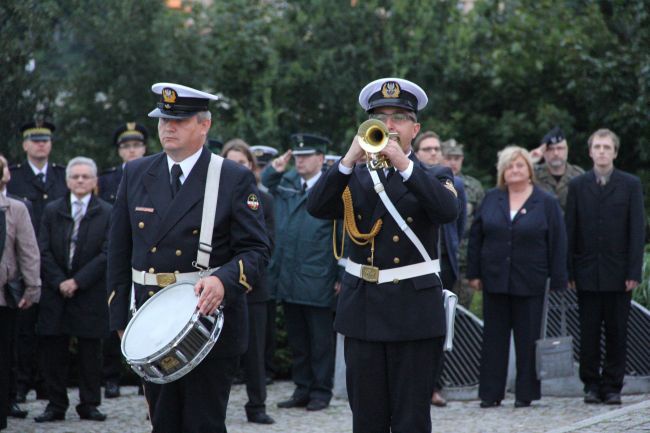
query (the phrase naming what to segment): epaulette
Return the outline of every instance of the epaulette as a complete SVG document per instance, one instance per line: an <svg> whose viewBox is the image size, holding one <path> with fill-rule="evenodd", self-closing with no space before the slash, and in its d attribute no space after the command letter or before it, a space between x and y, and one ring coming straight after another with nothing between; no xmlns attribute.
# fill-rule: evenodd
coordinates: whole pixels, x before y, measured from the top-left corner
<svg viewBox="0 0 650 433"><path fill-rule="evenodd" d="M54 163L51 164L51 165L53 169L60 170L65 170L65 167L60 164Z"/></svg>
<svg viewBox="0 0 650 433"><path fill-rule="evenodd" d="M11 164L8 166L9 170L18 169L20 169L22 167L22 163L18 163L14 164Z"/></svg>
<svg viewBox="0 0 650 433"><path fill-rule="evenodd" d="M100 176L103 175L115 172L119 168L116 166L103 170L100 174Z"/></svg>

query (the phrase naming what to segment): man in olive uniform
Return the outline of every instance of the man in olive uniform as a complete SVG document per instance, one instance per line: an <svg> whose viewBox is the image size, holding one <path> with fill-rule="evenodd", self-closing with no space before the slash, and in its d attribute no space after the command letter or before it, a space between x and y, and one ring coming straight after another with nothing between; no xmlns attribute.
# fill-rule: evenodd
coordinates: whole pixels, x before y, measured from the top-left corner
<svg viewBox="0 0 650 433"><path fill-rule="evenodd" d="M21 129L23 140L23 148L27 157L26 161L9 167L11 174L11 181L7 186L7 193L30 202L32 206L32 220L37 236L39 231L41 218L46 205L68 193L65 176L65 167L49 161L49 157L52 149L54 125L48 121L39 120L23 125ZM34 304L29 309L17 311L16 330L17 334L15 347L17 355L16 370L16 402L25 402L27 392L32 388L37 389L37 398L47 399L43 380L39 372L39 359L37 338L34 332L38 313L38 304Z"/></svg>
<svg viewBox="0 0 650 433"><path fill-rule="evenodd" d="M469 231L472 223L474 213L480 204L485 194L483 187L479 180L462 172L464 157L464 153L463 144L457 143L455 139L449 139L442 143L441 148L443 159L443 164L451 168L454 176L462 181L464 186L466 199L466 223L464 227L464 232L459 245L459 259L460 273L461 277L457 283L459 299L459 303L469 309L473 296L473 290L469 287L465 278L463 278L466 269L467 247Z"/></svg>
<svg viewBox="0 0 650 433"><path fill-rule="evenodd" d="M567 141L562 131L559 127L555 127L542 138L541 146L533 151L533 154L543 155L544 163L535 165L535 174L538 186L557 197L563 210L565 210L568 191L568 187L570 180L584 173L583 168L567 163L569 150Z"/></svg>
<svg viewBox="0 0 650 433"><path fill-rule="evenodd" d="M146 144L148 137L148 132L145 126L135 122L127 122L122 124L114 131L113 138L113 143L116 147L119 155L122 161L120 165L108 169L102 172L98 180L98 195L104 200L110 203L114 203L122 176L124 166L127 162L144 157L146 150Z"/></svg>
<svg viewBox="0 0 650 433"><path fill-rule="evenodd" d="M207 275L200 275L196 262L201 234L203 206L209 165L213 155L205 145L211 124L211 115L207 104L217 96L181 85L170 83L156 83L151 90L161 96L157 106L148 116L158 118L158 134L164 152L135 160L126 164L112 215L108 254L108 298L111 329L123 334L127 324L132 286L136 307L140 307L163 287L176 281L194 284L198 310L204 315L213 314L223 302L224 325L218 340L205 359L184 376L166 384L144 383L154 433L225 433L226 410L232 379L237 369L239 357L246 351L248 334L246 294L258 284L259 271L265 267L269 257L269 244L255 180L251 171L232 161L223 159L212 233L207 234L208 242L202 243L201 251L209 256Z"/></svg>
<svg viewBox="0 0 650 433"><path fill-rule="evenodd" d="M359 103L369 116L384 123L389 131L397 134L398 141L392 136L378 153L390 161L391 168L380 167L374 171L357 162L364 159L365 153L356 136L344 157L321 177L308 197L308 211L317 218L345 219L345 232L357 240L344 245L348 259L338 298L335 330L345 336L346 379L354 432L393 432L431 433L430 401L434 387L434 370L441 354L446 328L437 249L439 226L456 220L458 212L457 194L453 186L453 176L449 168L437 166L428 168L418 160L410 146L420 129L416 114L426 106L428 99L424 91L416 84L400 78L384 78L369 83L359 94Z"/></svg>

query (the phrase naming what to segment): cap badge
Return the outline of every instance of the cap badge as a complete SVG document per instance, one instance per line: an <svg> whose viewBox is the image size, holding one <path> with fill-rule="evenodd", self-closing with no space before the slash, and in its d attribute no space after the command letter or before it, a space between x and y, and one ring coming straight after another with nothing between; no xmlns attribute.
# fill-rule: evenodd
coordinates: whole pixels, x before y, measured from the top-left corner
<svg viewBox="0 0 650 433"><path fill-rule="evenodd" d="M401 92L400 87L398 83L394 81L390 81L383 84L381 89L382 95L386 98L397 98L399 97Z"/></svg>
<svg viewBox="0 0 650 433"><path fill-rule="evenodd" d="M256 195L254 194L250 194L247 199L247 205L251 210L256 211L258 210L260 204L258 199Z"/></svg>
<svg viewBox="0 0 650 433"><path fill-rule="evenodd" d="M177 94L175 90L171 88L164 88L161 93L163 100L165 104L164 108L169 109L171 108L171 104L175 103L177 98Z"/></svg>
<svg viewBox="0 0 650 433"><path fill-rule="evenodd" d="M134 131L136 128L136 122L127 122L127 130L130 131Z"/></svg>

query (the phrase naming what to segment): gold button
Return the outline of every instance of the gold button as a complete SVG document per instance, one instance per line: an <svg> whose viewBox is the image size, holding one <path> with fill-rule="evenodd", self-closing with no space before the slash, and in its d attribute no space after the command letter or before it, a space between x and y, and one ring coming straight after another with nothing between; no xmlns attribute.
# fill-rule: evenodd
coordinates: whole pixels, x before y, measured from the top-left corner
<svg viewBox="0 0 650 433"><path fill-rule="evenodd" d="M148 292L149 297L152 297L155 293L153 290Z"/></svg>
<svg viewBox="0 0 650 433"><path fill-rule="evenodd" d="M359 213L357 216L358 221L359 220L363 219L362 218L362 217Z"/></svg>
<svg viewBox="0 0 650 433"><path fill-rule="evenodd" d="M177 255L175 256L180 256L182 254L181 250L176 250L175 254Z"/></svg>
<svg viewBox="0 0 650 433"><path fill-rule="evenodd" d="M196 229L192 231L193 236L194 235L196 235L200 232Z"/></svg>
<svg viewBox="0 0 650 433"><path fill-rule="evenodd" d="M395 242L398 242L399 240L399 236L395 235L394 235L392 239L394 243Z"/></svg>
<svg viewBox="0 0 650 433"><path fill-rule="evenodd" d="M43 198L47 200L48 198L48 194L43 194Z"/></svg>
<svg viewBox="0 0 650 433"><path fill-rule="evenodd" d="M144 222L143 223L142 221L138 223L138 227L141 229L143 229L145 225Z"/></svg>
<svg viewBox="0 0 650 433"><path fill-rule="evenodd" d="M155 269L152 267L150 267L148 272L151 273L155 273Z"/></svg>
<svg viewBox="0 0 650 433"><path fill-rule="evenodd" d="M393 279L393 281L391 281L395 284L397 284L401 281L398 279Z"/></svg>
<svg viewBox="0 0 650 433"><path fill-rule="evenodd" d="M367 257L367 262L370 263L372 262L372 258L371 257Z"/></svg>
<svg viewBox="0 0 650 433"><path fill-rule="evenodd" d="M413 218L411 217L407 217L407 221L408 223L412 223L413 222Z"/></svg>
<svg viewBox="0 0 650 433"><path fill-rule="evenodd" d="M154 246L154 247L151 248L151 252L154 253L156 253L157 249L158 248Z"/></svg>
<svg viewBox="0 0 650 433"><path fill-rule="evenodd" d="M400 259L397 257L396 256L393 260L393 261L395 264L399 264L400 263Z"/></svg>

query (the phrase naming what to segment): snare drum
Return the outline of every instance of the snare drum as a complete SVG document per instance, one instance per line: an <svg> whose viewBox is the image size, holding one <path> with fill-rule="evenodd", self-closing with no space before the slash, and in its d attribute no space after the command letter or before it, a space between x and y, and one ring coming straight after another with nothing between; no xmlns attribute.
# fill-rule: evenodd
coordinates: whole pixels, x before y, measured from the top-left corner
<svg viewBox="0 0 650 433"><path fill-rule="evenodd" d="M160 384L169 383L182 377L199 364L215 344L223 327L224 316L220 308L214 315L207 316L201 315L197 308L198 299L194 292L194 284L187 282L179 282L168 286L153 296L139 308L130 321L123 336L121 344L122 353L134 371L145 380Z"/></svg>

